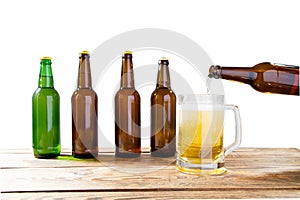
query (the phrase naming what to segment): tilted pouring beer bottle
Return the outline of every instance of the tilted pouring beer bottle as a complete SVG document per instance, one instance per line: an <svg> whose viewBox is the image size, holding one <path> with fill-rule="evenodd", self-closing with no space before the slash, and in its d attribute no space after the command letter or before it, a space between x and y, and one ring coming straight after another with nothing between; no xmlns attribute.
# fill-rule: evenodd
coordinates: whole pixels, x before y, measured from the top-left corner
<svg viewBox="0 0 300 200"><path fill-rule="evenodd" d="M209 77L218 79L219 78L236 81L248 84L252 86L256 90L262 92L276 93L280 94L295 95L299 95L299 67L290 65L278 64L274 64L267 62L257 64L253 67L224 67L216 65L217 66L211 66L209 72Z"/></svg>
<svg viewBox="0 0 300 200"><path fill-rule="evenodd" d="M60 142L60 97L54 86L51 64L51 57L42 57L40 64L40 70L38 86L32 97L32 114L33 146L34 156L38 158L51 158L60 155L60 149L61 151Z"/></svg>
<svg viewBox="0 0 300 200"><path fill-rule="evenodd" d="M122 57L122 62L121 81L120 88L117 92L115 96L115 143L116 147L115 156L118 157L139 157L141 152L141 142L140 103L140 96L138 92L134 86L134 78L132 58L132 51L125 51Z"/></svg>
<svg viewBox="0 0 300 200"><path fill-rule="evenodd" d="M81 51L79 59L79 64L78 77L77 88L73 94L71 99L72 105L72 153L74 157L81 158L88 158L97 157L98 153L98 98L96 92L92 89L92 85L90 64L89 60L90 56L88 51Z"/></svg>
<svg viewBox="0 0 300 200"><path fill-rule="evenodd" d="M171 88L170 82L169 67L168 68L169 62L167 58L162 58L159 62L159 67L157 77L157 81L156 88L153 92L151 96L151 155L161 157L169 157L175 155L176 145L176 96Z"/></svg>

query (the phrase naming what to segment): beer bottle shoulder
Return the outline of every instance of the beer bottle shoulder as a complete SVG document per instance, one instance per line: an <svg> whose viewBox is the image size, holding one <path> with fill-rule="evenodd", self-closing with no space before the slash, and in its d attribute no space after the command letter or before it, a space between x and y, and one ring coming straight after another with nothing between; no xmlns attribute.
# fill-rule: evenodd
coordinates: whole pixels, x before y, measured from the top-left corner
<svg viewBox="0 0 300 200"><path fill-rule="evenodd" d="M140 99L140 96L138 92L135 88L121 88L123 89L119 89L116 94L115 97L116 98L120 97L133 96L135 98Z"/></svg>
<svg viewBox="0 0 300 200"><path fill-rule="evenodd" d="M274 69L276 67L269 62L263 62L258 64L257 64L251 68L250 67L250 71L255 72L259 72L257 73L262 72L263 72Z"/></svg>
<svg viewBox="0 0 300 200"><path fill-rule="evenodd" d="M55 99L59 99L60 97L58 92L53 88L37 88L33 94L32 98L41 98L51 96Z"/></svg>
<svg viewBox="0 0 300 200"><path fill-rule="evenodd" d="M169 88L165 87L161 87L163 88L156 88L152 93L151 98L153 98L159 96L170 96L171 98L175 98L176 100L176 96L173 90Z"/></svg>
<svg viewBox="0 0 300 200"><path fill-rule="evenodd" d="M82 97L89 96L93 98L98 98L97 94L93 89L85 88L78 88L73 92L72 96L72 100L74 98L76 98Z"/></svg>

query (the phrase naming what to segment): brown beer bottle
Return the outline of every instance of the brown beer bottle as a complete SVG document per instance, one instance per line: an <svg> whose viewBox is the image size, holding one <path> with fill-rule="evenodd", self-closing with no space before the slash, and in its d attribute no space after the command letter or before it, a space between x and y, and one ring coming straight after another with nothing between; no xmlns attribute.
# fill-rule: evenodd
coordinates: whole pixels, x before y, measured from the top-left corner
<svg viewBox="0 0 300 200"><path fill-rule="evenodd" d="M286 65L282 64L274 64L267 62L257 64L253 67L224 67L216 65L217 66L211 66L209 70L209 77L218 79L219 78L235 81L248 84L252 86L256 90L261 92L270 93L274 93L292 95L299 95L299 66Z"/></svg>
<svg viewBox="0 0 300 200"><path fill-rule="evenodd" d="M169 70L169 62L167 58L162 58L159 62L159 67L158 71L156 88L153 92L151 96L151 156L166 157L174 156L176 148L176 97L175 93L171 90Z"/></svg>
<svg viewBox="0 0 300 200"><path fill-rule="evenodd" d="M132 51L125 51L122 57L122 62L121 81L120 88L117 92L115 96L115 143L116 147L115 156L118 157L139 157L141 152L141 138L140 115L140 97L137 91L134 86L134 78L132 58Z"/></svg>
<svg viewBox="0 0 300 200"><path fill-rule="evenodd" d="M78 82L77 88L73 94L71 99L72 105L72 153L74 157L81 158L88 158L97 157L98 153L98 105L97 107L98 99L97 94L93 91L92 87L91 74L90 63L89 58L90 56L88 51L81 51L79 59Z"/></svg>

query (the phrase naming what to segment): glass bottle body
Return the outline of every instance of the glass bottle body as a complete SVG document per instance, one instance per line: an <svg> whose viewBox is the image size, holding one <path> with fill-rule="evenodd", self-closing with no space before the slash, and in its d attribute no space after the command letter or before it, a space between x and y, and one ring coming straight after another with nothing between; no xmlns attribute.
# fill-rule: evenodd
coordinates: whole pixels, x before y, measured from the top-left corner
<svg viewBox="0 0 300 200"><path fill-rule="evenodd" d="M115 96L115 137L116 151L115 153L117 157L139 157L141 152L141 144L140 111L140 97L138 92L133 88L123 88L118 91Z"/></svg>
<svg viewBox="0 0 300 200"><path fill-rule="evenodd" d="M72 152L74 157L81 158L88 158L97 157L98 153L98 99L97 95L93 90L85 88L79 88L73 93L71 101L72 101Z"/></svg>
<svg viewBox="0 0 300 200"><path fill-rule="evenodd" d="M176 147L176 97L174 93L171 89L167 88L158 88L151 94L151 155L161 157L169 157L175 155Z"/></svg>

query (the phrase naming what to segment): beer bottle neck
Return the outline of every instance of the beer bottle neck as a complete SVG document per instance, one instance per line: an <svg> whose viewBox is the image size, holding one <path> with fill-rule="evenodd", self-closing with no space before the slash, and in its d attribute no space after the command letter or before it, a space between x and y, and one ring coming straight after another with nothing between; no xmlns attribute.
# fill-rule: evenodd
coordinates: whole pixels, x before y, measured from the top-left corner
<svg viewBox="0 0 300 200"><path fill-rule="evenodd" d="M40 66L39 83L40 84L38 84L40 88L46 87L48 88L52 88L54 87L53 74L52 76L51 60L49 59L42 59L40 63L41 64Z"/></svg>
<svg viewBox="0 0 300 200"><path fill-rule="evenodd" d="M122 59L122 63L121 80L121 86L120 84L121 89L124 88L134 88L134 77L133 70L132 55L126 54L125 54Z"/></svg>
<svg viewBox="0 0 300 200"><path fill-rule="evenodd" d="M89 55L87 54L81 54L79 60L78 80L78 88L92 88L91 75L90 63L89 59Z"/></svg>
<svg viewBox="0 0 300 200"><path fill-rule="evenodd" d="M225 67L217 65L215 66L211 66L209 72L209 78L213 78L218 79L220 78L228 80L236 81L244 83L248 83L256 79L257 74L256 71L254 71L252 67Z"/></svg>
<svg viewBox="0 0 300 200"><path fill-rule="evenodd" d="M157 82L156 87L158 88L163 87L170 88L170 77L169 73L168 60L161 60L159 64L159 66L157 78Z"/></svg>

